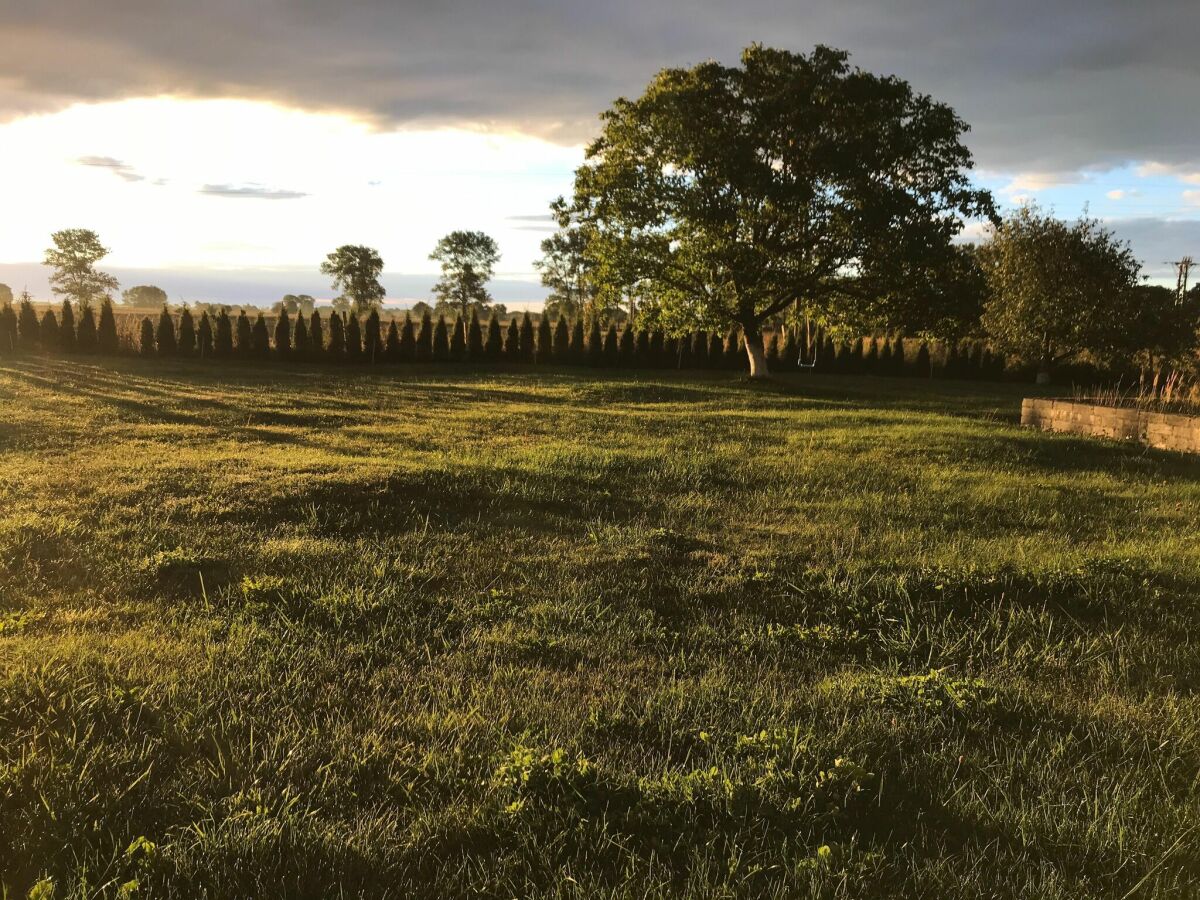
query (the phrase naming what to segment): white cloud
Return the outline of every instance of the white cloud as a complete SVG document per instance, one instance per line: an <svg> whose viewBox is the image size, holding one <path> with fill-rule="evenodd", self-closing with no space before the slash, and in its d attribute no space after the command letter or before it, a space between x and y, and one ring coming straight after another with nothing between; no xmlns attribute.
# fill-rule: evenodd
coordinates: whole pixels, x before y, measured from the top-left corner
<svg viewBox="0 0 1200 900"><path fill-rule="evenodd" d="M1196 171L1192 167L1171 165L1158 162L1148 162L1137 167L1136 174L1141 178L1164 177L1172 177L1186 184L1200 185L1200 172Z"/></svg>
<svg viewBox="0 0 1200 900"><path fill-rule="evenodd" d="M1200 190L1191 189L1182 191L1182 197L1187 204L1193 206L1200 206Z"/></svg>

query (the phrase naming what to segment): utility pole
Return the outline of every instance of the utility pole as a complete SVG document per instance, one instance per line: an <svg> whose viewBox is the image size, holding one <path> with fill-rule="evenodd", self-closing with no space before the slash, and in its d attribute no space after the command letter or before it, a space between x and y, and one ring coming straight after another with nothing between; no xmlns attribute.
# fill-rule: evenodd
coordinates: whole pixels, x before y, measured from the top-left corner
<svg viewBox="0 0 1200 900"><path fill-rule="evenodd" d="M1174 261L1167 261L1167 263L1176 267L1177 271L1177 280L1176 293L1177 303L1182 303L1187 292L1190 270L1194 264L1193 258L1185 254L1180 260Z"/></svg>

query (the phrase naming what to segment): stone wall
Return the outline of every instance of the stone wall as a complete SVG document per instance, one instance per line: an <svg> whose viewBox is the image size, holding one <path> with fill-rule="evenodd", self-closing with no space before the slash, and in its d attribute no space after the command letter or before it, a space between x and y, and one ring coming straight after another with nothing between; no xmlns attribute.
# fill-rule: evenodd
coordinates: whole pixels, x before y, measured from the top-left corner
<svg viewBox="0 0 1200 900"><path fill-rule="evenodd" d="M1200 453L1200 417L1090 404L1085 402L1065 400L1027 398L1022 403L1021 424L1048 430L1084 434L1123 440L1136 440L1155 448L1196 453Z"/></svg>

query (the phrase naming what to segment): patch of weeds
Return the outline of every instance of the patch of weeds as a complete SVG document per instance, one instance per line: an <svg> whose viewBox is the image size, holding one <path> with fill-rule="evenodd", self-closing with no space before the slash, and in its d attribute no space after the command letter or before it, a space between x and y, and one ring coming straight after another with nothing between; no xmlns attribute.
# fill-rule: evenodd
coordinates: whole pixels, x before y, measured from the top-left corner
<svg viewBox="0 0 1200 900"><path fill-rule="evenodd" d="M25 610L0 613L0 637L10 636L31 626L42 621L46 618L46 614Z"/></svg>
<svg viewBox="0 0 1200 900"><path fill-rule="evenodd" d="M796 654L801 656L818 655L852 655L860 652L866 647L867 638L857 632L838 625L824 624L809 625L769 623L761 628L742 631L738 638L738 644L744 651L754 653L768 653L775 652Z"/></svg>
<svg viewBox="0 0 1200 900"><path fill-rule="evenodd" d="M984 679L951 677L943 670L932 670L926 674L899 676L864 674L825 683L827 689L843 695L846 699L880 706L896 713L935 715L959 715L993 706L998 698L995 691Z"/></svg>
<svg viewBox="0 0 1200 900"><path fill-rule="evenodd" d="M162 550L143 558L138 565L137 574L144 590L153 593L199 596L212 590L228 578L228 568L222 559L180 546L172 549Z"/></svg>

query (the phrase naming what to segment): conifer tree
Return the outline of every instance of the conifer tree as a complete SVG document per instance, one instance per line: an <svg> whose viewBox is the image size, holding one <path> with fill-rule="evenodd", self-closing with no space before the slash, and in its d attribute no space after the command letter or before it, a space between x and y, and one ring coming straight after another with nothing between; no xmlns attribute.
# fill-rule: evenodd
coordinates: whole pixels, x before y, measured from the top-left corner
<svg viewBox="0 0 1200 900"><path fill-rule="evenodd" d="M39 342L44 350L53 351L59 349L58 323L54 311L48 308L43 316L39 325Z"/></svg>
<svg viewBox="0 0 1200 900"><path fill-rule="evenodd" d="M995 380L1003 380L1006 368L1006 360L1003 354L997 351L993 351L992 355L991 366L989 372L989 377Z"/></svg>
<svg viewBox="0 0 1200 900"><path fill-rule="evenodd" d="M663 351L663 366L670 369L678 369L680 364L679 353L679 342L678 338L672 335L667 335L664 340Z"/></svg>
<svg viewBox="0 0 1200 900"><path fill-rule="evenodd" d="M195 324L190 312L187 307L183 306L180 313L180 317L176 332L176 355L187 357L194 353L195 345Z"/></svg>
<svg viewBox="0 0 1200 900"><path fill-rule="evenodd" d="M484 357L484 345L483 332L479 317L479 312L477 308L472 308L471 319L468 327L466 355L468 359L474 362L481 361Z"/></svg>
<svg viewBox="0 0 1200 900"><path fill-rule="evenodd" d="M522 357L522 353L520 345L520 327L515 317L510 319L505 333L504 350L504 359L508 362L518 362Z"/></svg>
<svg viewBox="0 0 1200 900"><path fill-rule="evenodd" d="M587 362L589 366L598 367L604 363L603 347L603 338L598 317L592 316L588 334L587 345Z"/></svg>
<svg viewBox="0 0 1200 900"><path fill-rule="evenodd" d="M433 322L429 309L423 313L416 339L416 360L420 363L427 363L433 360Z"/></svg>
<svg viewBox="0 0 1200 900"><path fill-rule="evenodd" d="M564 365L568 363L570 358L570 328L567 318L560 314L555 325L553 344L553 360L558 365Z"/></svg>
<svg viewBox="0 0 1200 900"><path fill-rule="evenodd" d="M950 341L945 347L941 374L943 377L953 379L960 377L960 364L958 344L957 341Z"/></svg>
<svg viewBox="0 0 1200 900"><path fill-rule="evenodd" d="M908 361L902 335L897 334L894 340L892 350L892 364L895 374L899 376L904 376L908 374Z"/></svg>
<svg viewBox="0 0 1200 900"><path fill-rule="evenodd" d="M66 353L73 353L76 349L76 338L73 308L69 300L64 300L58 321L58 337L59 349Z"/></svg>
<svg viewBox="0 0 1200 900"><path fill-rule="evenodd" d="M882 339L875 342L878 352L874 374L890 376L894 373L892 362L892 348L891 343L885 335Z"/></svg>
<svg viewBox="0 0 1200 900"><path fill-rule="evenodd" d="M200 358L206 360L213 356L214 346L214 337L211 319L208 312L204 311L201 316L197 330L197 353Z"/></svg>
<svg viewBox="0 0 1200 900"><path fill-rule="evenodd" d="M779 329L775 329L771 333L766 346L766 355L768 370L771 371L778 369L780 365L779 356Z"/></svg>
<svg viewBox="0 0 1200 900"><path fill-rule="evenodd" d="M651 352L651 333L643 328L637 330L635 341L635 365L642 367L648 367L650 364Z"/></svg>
<svg viewBox="0 0 1200 900"><path fill-rule="evenodd" d="M332 310L329 318L328 337L325 356L333 362L342 362L345 358L346 353L345 330L345 323L339 311Z"/></svg>
<svg viewBox="0 0 1200 900"><path fill-rule="evenodd" d="M701 369L706 369L709 365L708 355L709 343L709 337L708 332L704 330L693 333L690 352L691 363L694 368Z"/></svg>
<svg viewBox="0 0 1200 900"><path fill-rule="evenodd" d="M677 367L681 369L690 368L693 366L691 351L693 339L692 335L689 333L676 338Z"/></svg>
<svg viewBox="0 0 1200 900"><path fill-rule="evenodd" d="M838 345L834 371L840 374L847 374L851 372L853 367L853 363L851 351L849 343L845 341L841 341Z"/></svg>
<svg viewBox="0 0 1200 900"><path fill-rule="evenodd" d="M969 373L968 377L974 379L979 379L984 377L983 357L983 348L981 342L975 340L971 348L969 358Z"/></svg>
<svg viewBox="0 0 1200 900"><path fill-rule="evenodd" d="M849 371L854 374L864 374L866 370L864 347L865 339L859 339L857 338L853 340L851 347L851 358Z"/></svg>
<svg viewBox="0 0 1200 900"><path fill-rule="evenodd" d="M707 365L710 368L721 368L724 364L723 353L724 355L723 341L718 332L714 331L709 334L707 354L706 353Z"/></svg>
<svg viewBox="0 0 1200 900"><path fill-rule="evenodd" d="M400 331L394 318L390 322L385 342L384 357L387 362L394 364L399 363L401 359L401 344Z"/></svg>
<svg viewBox="0 0 1200 900"><path fill-rule="evenodd" d="M828 373L837 370L838 352L832 338L823 327L820 333L820 340L816 355L812 361L815 365L811 366L815 372Z"/></svg>
<svg viewBox="0 0 1200 900"><path fill-rule="evenodd" d="M572 365L583 365L586 361L585 332L582 318L578 318L573 322L569 346L568 363Z"/></svg>
<svg viewBox="0 0 1200 900"><path fill-rule="evenodd" d="M309 319L308 340L310 357L314 360L319 360L323 358L325 353L325 339L324 330L319 312L314 309Z"/></svg>
<svg viewBox="0 0 1200 900"><path fill-rule="evenodd" d="M722 355L725 367L735 369L740 367L743 355L739 348L739 333L736 325L731 325L728 330L723 343L723 350Z"/></svg>
<svg viewBox="0 0 1200 900"><path fill-rule="evenodd" d="M455 361L463 361L466 357L466 328L464 320L461 314L457 314L451 334L450 347L450 358Z"/></svg>
<svg viewBox="0 0 1200 900"><path fill-rule="evenodd" d="M115 355L119 350L119 343L111 298L105 297L101 303L97 334L97 345L100 353L108 355Z"/></svg>
<svg viewBox="0 0 1200 900"><path fill-rule="evenodd" d="M0 310L0 351L7 355L15 352L18 344L17 327L17 318L10 302L5 302Z"/></svg>
<svg viewBox="0 0 1200 900"><path fill-rule="evenodd" d="M667 357L667 343L665 335L661 328L654 330L651 334L650 339L648 363L652 368L666 368L669 363Z"/></svg>
<svg viewBox="0 0 1200 900"><path fill-rule="evenodd" d="M520 357L523 362L530 363L534 361L536 353L534 327L530 313L527 309L523 314L520 326Z"/></svg>
<svg viewBox="0 0 1200 900"><path fill-rule="evenodd" d="M535 361L539 364L550 364L553 360L553 332L548 315L544 311L539 318L537 330L537 343L535 351Z"/></svg>
<svg viewBox="0 0 1200 900"><path fill-rule="evenodd" d="M778 351L778 357L777 364L781 372L794 370L800 348L793 337L791 328L783 324L779 330ZM799 340L803 341L804 338L802 334Z"/></svg>
<svg viewBox="0 0 1200 900"><path fill-rule="evenodd" d="M233 324L227 310L222 308L217 315L214 339L214 355L218 358L224 359L232 356L234 352L233 337Z"/></svg>
<svg viewBox="0 0 1200 900"><path fill-rule="evenodd" d="M624 368L632 368L636 363L636 344L635 331L633 325L627 322L620 335L618 358L618 364Z"/></svg>
<svg viewBox="0 0 1200 900"><path fill-rule="evenodd" d="M607 367L614 368L618 365L619 359L619 335L615 322L610 322L608 329L605 334L603 345L603 365Z"/></svg>
<svg viewBox="0 0 1200 900"><path fill-rule="evenodd" d="M879 375L879 348L877 339L872 337L867 345L866 351L864 356L863 365L864 371L868 374Z"/></svg>
<svg viewBox="0 0 1200 900"><path fill-rule="evenodd" d="M416 361L417 355L416 326L411 317L410 313L406 312L404 323L401 328L400 341L400 362L410 363Z"/></svg>
<svg viewBox="0 0 1200 900"><path fill-rule="evenodd" d="M913 368L913 374L917 377L928 378L932 376L931 356L928 341L922 340L917 352Z"/></svg>
<svg viewBox="0 0 1200 900"><path fill-rule="evenodd" d="M306 361L312 358L308 327L303 313L298 313L292 335L292 357L298 360Z"/></svg>
<svg viewBox="0 0 1200 900"><path fill-rule="evenodd" d="M235 352L241 357L246 358L253 356L253 327L244 309L239 311L237 320Z"/></svg>
<svg viewBox="0 0 1200 900"><path fill-rule="evenodd" d="M153 356L156 351L156 337L154 324L149 316L145 316L142 320L140 328L140 344L139 348L142 356L147 357Z"/></svg>
<svg viewBox="0 0 1200 900"><path fill-rule="evenodd" d="M18 315L18 339L21 347L26 350L34 350L42 341L42 337L40 323L30 297L26 291L20 299Z"/></svg>
<svg viewBox="0 0 1200 900"><path fill-rule="evenodd" d="M97 353L98 345L95 320L90 303L83 302L80 309L80 319L77 327L76 342L78 351L87 354Z"/></svg>
<svg viewBox="0 0 1200 900"><path fill-rule="evenodd" d="M254 356L260 359L269 359L271 350L269 329L263 312L259 312L253 326L252 337L252 346Z"/></svg>
<svg viewBox="0 0 1200 900"><path fill-rule="evenodd" d="M359 363L363 361L362 329L357 313L352 310L347 313L344 331L345 357L350 363Z"/></svg>
<svg viewBox="0 0 1200 900"><path fill-rule="evenodd" d="M439 314L434 330L432 350L432 360L438 362L445 362L449 360L450 356L449 334L444 314Z"/></svg>
<svg viewBox="0 0 1200 900"><path fill-rule="evenodd" d="M290 319L286 307L280 310L277 317L274 334L275 355L281 359L287 359L291 356L292 342Z"/></svg>
<svg viewBox="0 0 1200 900"><path fill-rule="evenodd" d="M174 356L177 352L177 344L174 320L169 311L168 307L164 304L159 317L156 333L157 353L161 356Z"/></svg>
<svg viewBox="0 0 1200 900"><path fill-rule="evenodd" d="M364 355L365 361L371 364L376 364L382 360L383 347L382 340L383 333L381 320L378 308L372 306L366 318L363 334L364 342Z"/></svg>

